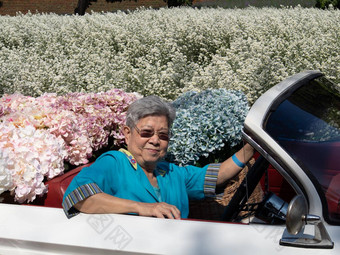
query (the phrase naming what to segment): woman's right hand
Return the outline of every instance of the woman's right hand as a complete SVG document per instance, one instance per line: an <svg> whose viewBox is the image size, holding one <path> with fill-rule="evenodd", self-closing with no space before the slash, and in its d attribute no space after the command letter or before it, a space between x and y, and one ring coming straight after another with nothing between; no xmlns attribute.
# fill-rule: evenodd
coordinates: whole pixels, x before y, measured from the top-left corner
<svg viewBox="0 0 340 255"><path fill-rule="evenodd" d="M164 202L156 203L146 203L138 202L138 214L141 216L148 216L160 218L176 219L180 219L180 212L178 208L176 206L168 204Z"/></svg>

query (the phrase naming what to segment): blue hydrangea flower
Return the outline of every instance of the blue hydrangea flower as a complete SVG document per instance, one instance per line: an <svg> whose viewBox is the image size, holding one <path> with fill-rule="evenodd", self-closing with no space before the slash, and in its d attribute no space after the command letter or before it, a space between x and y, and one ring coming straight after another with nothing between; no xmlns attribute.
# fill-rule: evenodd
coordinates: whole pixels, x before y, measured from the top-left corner
<svg viewBox="0 0 340 255"><path fill-rule="evenodd" d="M194 164L202 157L207 157L227 146L233 147L241 142L241 132L245 118L249 109L248 102L246 96L240 91L221 89L210 89L199 93L191 91L184 94L174 101L173 105L176 109L177 115L172 128L172 136L170 140L167 159L180 165Z"/></svg>

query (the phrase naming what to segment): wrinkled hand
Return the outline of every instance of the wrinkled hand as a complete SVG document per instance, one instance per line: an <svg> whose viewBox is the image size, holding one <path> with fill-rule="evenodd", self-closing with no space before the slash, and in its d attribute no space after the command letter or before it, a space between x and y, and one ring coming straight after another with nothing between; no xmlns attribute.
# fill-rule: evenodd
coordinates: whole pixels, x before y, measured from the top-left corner
<svg viewBox="0 0 340 255"><path fill-rule="evenodd" d="M162 203L139 203L139 215L142 216L150 216L160 218L176 219L180 219L180 212L178 208L176 206L168 204L164 202L160 202Z"/></svg>

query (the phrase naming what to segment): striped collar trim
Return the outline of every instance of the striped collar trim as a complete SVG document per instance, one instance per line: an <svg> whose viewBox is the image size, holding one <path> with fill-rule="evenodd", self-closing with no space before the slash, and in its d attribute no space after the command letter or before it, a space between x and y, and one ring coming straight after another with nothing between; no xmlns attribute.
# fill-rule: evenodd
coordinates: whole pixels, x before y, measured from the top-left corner
<svg viewBox="0 0 340 255"><path fill-rule="evenodd" d="M133 166L136 171L137 169L137 162L133 156L130 152L122 148L118 150L123 153L124 153L130 162L132 166Z"/></svg>

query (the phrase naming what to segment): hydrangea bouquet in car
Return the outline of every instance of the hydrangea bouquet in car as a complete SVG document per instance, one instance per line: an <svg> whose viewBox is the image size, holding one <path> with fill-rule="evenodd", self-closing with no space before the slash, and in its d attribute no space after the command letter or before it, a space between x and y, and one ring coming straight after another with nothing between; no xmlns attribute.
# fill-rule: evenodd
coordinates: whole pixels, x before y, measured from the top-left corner
<svg viewBox="0 0 340 255"><path fill-rule="evenodd" d="M109 139L113 139L113 145L120 147L124 141L122 130L125 120L126 109L134 101L139 98L139 94L125 92L121 90L111 90L103 93L70 93L63 96L48 93L36 98L19 94L3 95L0 99L0 194L6 191L10 191L15 200L21 203L34 201L36 196L40 196L47 192L47 188L44 184L44 180L53 178L63 173L66 167L65 162L75 166L88 163L95 153L103 149L107 150L110 144ZM219 161L219 153L240 143L242 126L248 109L246 97L241 92L222 89L200 92L187 92L172 103L177 110L177 117L173 126L173 134L171 138L168 159L181 165L201 163L200 159L209 157L210 162L212 157Z"/></svg>
<svg viewBox="0 0 340 255"><path fill-rule="evenodd" d="M100 93L71 93L61 96L54 94L48 93L36 98L19 94L3 95L0 99L0 194L9 190L15 201L20 203L33 201L38 196L42 195L47 192L47 188L44 184L45 180L62 174L67 167L64 163L75 166L85 164L92 160L99 150L108 149L110 145L119 147L125 141L122 132L122 126L124 125L127 107L141 95L133 93L126 93L122 90L114 89Z"/></svg>
<svg viewBox="0 0 340 255"><path fill-rule="evenodd" d="M245 118L249 108L246 96L240 91L221 89L210 89L199 93L191 91L184 94L172 103L176 110L177 116L172 129L172 135L169 146L167 160L172 161L181 165L192 164L199 164L222 160L229 156L233 148L241 143L241 132Z"/></svg>

